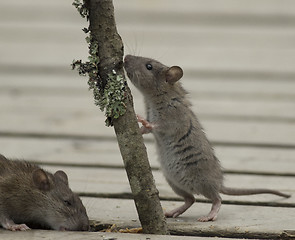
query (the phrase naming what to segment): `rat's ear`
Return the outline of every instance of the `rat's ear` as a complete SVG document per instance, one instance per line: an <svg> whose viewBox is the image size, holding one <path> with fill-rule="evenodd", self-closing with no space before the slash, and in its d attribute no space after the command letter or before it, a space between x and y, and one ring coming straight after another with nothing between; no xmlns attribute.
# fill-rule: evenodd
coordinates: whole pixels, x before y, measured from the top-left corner
<svg viewBox="0 0 295 240"><path fill-rule="evenodd" d="M178 66L173 66L169 68L166 73L166 81L171 84L173 84L179 80L183 75L183 70Z"/></svg>
<svg viewBox="0 0 295 240"><path fill-rule="evenodd" d="M68 186L68 179L67 175L64 171L61 170L57 171L54 175L54 177L63 182Z"/></svg>
<svg viewBox="0 0 295 240"><path fill-rule="evenodd" d="M50 189L50 185L51 185L48 177L45 171L41 169L36 169L38 170L34 170L33 175L33 181L35 185L36 185L39 190L44 191L49 191Z"/></svg>

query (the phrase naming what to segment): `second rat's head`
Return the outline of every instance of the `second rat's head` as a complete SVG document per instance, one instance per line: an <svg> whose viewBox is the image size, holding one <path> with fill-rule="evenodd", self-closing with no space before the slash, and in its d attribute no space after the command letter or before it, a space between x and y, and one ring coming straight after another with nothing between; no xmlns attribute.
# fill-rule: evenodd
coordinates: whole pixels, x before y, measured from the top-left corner
<svg viewBox="0 0 295 240"><path fill-rule="evenodd" d="M183 72L181 68L177 66L170 67L170 68L157 61L153 59L135 56L127 55L124 60L124 67L131 82L144 94L151 94L165 92L169 91L178 80L183 76Z"/></svg>
<svg viewBox="0 0 295 240"><path fill-rule="evenodd" d="M33 182L35 190L36 199L40 200L35 205L35 217L41 225L57 230L70 230L87 231L89 228L89 222L85 207L83 206L82 202L78 196L72 192L72 191L69 187L67 175L62 171L58 171L53 175L48 173L41 169L38 169L33 172Z"/></svg>

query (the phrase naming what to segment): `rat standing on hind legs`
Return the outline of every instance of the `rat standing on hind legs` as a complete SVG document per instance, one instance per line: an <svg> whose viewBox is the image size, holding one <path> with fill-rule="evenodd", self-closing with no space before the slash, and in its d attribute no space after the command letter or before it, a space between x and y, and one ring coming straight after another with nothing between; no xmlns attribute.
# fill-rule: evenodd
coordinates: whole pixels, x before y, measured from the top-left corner
<svg viewBox="0 0 295 240"><path fill-rule="evenodd" d="M166 217L176 217L185 212L195 201L193 194L201 194L212 201L212 208L208 215L197 219L202 222L211 221L215 220L221 205L221 200L220 193L231 195L245 195L269 193L287 198L291 196L278 191L267 189L242 189L228 188L223 185L223 176L220 163L215 154L197 118L191 109L191 104L186 97L187 92L182 87L179 81L183 74L182 70L179 66L168 67L153 59L135 56L127 55L124 61L124 66L128 76L131 81L143 94L146 107L147 119L138 116L138 121L142 123L141 132L144 134L152 132L155 138L159 159L164 176L174 192L184 198L184 204L178 208L166 213Z"/></svg>

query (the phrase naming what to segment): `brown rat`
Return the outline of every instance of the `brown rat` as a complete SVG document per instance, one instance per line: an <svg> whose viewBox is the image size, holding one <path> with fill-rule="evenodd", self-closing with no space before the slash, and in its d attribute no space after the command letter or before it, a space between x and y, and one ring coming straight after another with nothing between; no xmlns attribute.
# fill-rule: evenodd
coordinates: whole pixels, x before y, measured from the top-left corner
<svg viewBox="0 0 295 240"><path fill-rule="evenodd" d="M195 201L193 194L201 194L212 201L212 208L208 215L197 219L200 221L212 221L216 219L221 205L221 200L220 193L231 195L246 195L268 193L288 198L291 196L278 191L267 189L240 189L228 188L223 185L223 175L221 166L219 161L197 118L191 109L191 104L186 97L187 92L183 88L179 82L180 78L184 75L182 70L179 66L168 67L157 61L149 58L127 55L124 61L124 66L128 76L132 83L140 90L144 97L147 115L147 120L138 116L138 121L142 123L141 131L143 134L152 132L155 138L160 164L165 177L175 193L183 197L185 204L165 214L168 217L177 217L188 209Z"/></svg>
<svg viewBox="0 0 295 240"><path fill-rule="evenodd" d="M89 228L89 222L86 210L78 196L72 192L69 187L67 175L62 171L57 171L54 175L48 172L35 165L22 161L14 161L6 159L4 156L0 155L0 224L5 228L13 231L26 230L31 229L27 226L46 228L57 230L87 231Z"/></svg>

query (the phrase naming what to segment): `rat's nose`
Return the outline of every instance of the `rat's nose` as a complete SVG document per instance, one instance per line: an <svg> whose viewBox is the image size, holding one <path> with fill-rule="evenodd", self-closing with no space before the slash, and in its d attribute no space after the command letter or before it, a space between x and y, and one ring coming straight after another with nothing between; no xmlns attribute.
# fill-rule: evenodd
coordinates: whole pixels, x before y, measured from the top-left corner
<svg viewBox="0 0 295 240"><path fill-rule="evenodd" d="M128 58L129 60L131 55L126 55L124 59L124 62L127 62L128 60Z"/></svg>
<svg viewBox="0 0 295 240"><path fill-rule="evenodd" d="M90 225L88 224L84 224L82 225L80 230L85 231L89 231L90 229Z"/></svg>

